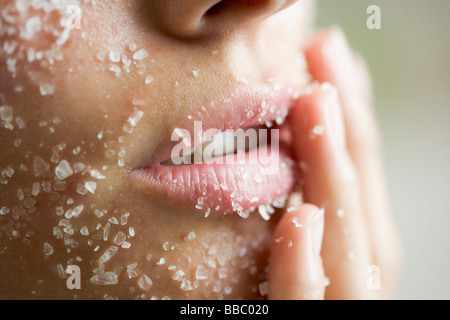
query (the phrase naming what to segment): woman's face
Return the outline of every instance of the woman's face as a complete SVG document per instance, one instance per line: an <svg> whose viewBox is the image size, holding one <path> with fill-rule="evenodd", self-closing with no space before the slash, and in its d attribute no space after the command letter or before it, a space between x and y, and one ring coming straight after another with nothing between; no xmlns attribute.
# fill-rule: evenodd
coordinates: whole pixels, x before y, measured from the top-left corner
<svg viewBox="0 0 450 320"><path fill-rule="evenodd" d="M276 173L263 174L259 165L217 164L166 165L174 148L198 146L194 124L218 131L251 127L263 128L279 126L283 137L282 123L291 102L306 85L308 77L301 50L307 39L312 11L311 1L178 0L56 1L7 0L0 4L0 290L1 298L63 298L100 299L107 298L246 299L264 296L268 250L277 213L269 220L272 207L280 207L293 188L295 181L293 166L281 141ZM68 265L78 265L81 275L81 289L70 290L66 283Z"/></svg>

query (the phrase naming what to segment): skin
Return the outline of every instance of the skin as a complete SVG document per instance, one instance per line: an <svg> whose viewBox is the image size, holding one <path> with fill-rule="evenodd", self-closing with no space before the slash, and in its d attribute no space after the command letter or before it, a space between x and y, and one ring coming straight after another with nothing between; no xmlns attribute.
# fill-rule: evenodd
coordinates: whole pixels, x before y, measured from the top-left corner
<svg viewBox="0 0 450 320"><path fill-rule="evenodd" d="M13 129L0 127L0 150L6 150L0 159L0 170L11 168L0 183L0 208L9 208L0 218L0 298L5 299L151 299L252 299L261 297L262 288L268 285L268 299L389 298L395 281L399 253L397 235L390 218L379 157L377 135L366 94L370 87L358 87L366 77L347 49L337 57L327 55L321 47L337 45L341 50L347 46L339 33L331 32L311 37L312 2L262 1L258 4L231 1L203 20L205 12L217 2L198 0L190 2L172 1L119 1L112 3L82 4L81 30L71 30L68 40L59 46L55 35L45 29L26 39L19 34L0 34L0 45L17 43L16 49L9 54L3 50L0 55L0 105L13 107ZM169 139L174 127L189 123L214 109L203 102L220 93L223 86L239 78L254 82L266 82L276 78L304 87L309 72L296 62L303 52L314 80L333 83L339 93L332 118L343 119L339 131L328 131L314 140L306 139L314 125L327 118L324 108L317 107L330 93L319 86L313 86L312 93L299 98L289 116L296 161L307 164L309 169L302 172L305 204L286 214L280 212L267 223L254 213L247 220L235 215L203 217L195 208L178 206L127 183L126 172L160 151L159 146ZM26 19L36 15L60 32L59 20L66 15L65 10L31 10L13 13L14 21L2 22L16 29L24 28ZM52 63L45 57L40 61L29 62L25 54L29 48L46 51L56 46L61 52L61 58ZM63 269L72 264L79 266L82 273L81 290L68 290ZM382 271L382 290L366 290L366 268L377 264ZM145 49L149 57L131 63L128 71L123 62L114 63L108 56L113 49L130 61L139 49ZM59 181L55 169L64 159L72 165L73 174ZM138 109L144 116L131 132L126 120ZM344 61L355 70L353 77L343 77L338 61ZM117 284L100 285L94 280L116 274ZM336 149L333 137L345 131L347 144ZM195 282L196 267L205 266L207 279ZM34 169L37 156L50 166L38 174ZM70 217L69 210L80 206L84 207L78 217ZM110 260L101 262L110 248L118 250ZM54 93L42 95L45 83L54 86ZM302 222L303 228L291 228L294 215ZM277 241L280 237L292 238L293 247ZM116 240L120 231L126 236L127 246ZM11 0L0 4L0 11L17 3ZM339 220L334 213L340 208L344 208L345 217ZM96 182L95 190L85 191L86 182ZM38 195L32 194L35 182L41 186ZM15 70L7 67L11 58L16 59ZM98 170L105 178L100 179L90 170ZM113 65L120 66L121 72L110 71ZM331 284L325 288L325 274ZM349 193L339 192L347 185ZM173 278L180 269L183 276ZM322 217L319 208L326 207Z"/></svg>

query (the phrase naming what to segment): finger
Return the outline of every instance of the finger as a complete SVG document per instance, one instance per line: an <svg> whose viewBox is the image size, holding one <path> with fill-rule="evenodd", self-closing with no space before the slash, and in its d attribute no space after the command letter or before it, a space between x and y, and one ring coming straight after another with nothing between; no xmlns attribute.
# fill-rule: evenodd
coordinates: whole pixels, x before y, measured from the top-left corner
<svg viewBox="0 0 450 320"><path fill-rule="evenodd" d="M400 263L400 243L390 210L383 167L380 154L380 138L371 106L371 87L367 69L362 59L353 54L342 32L337 29L325 32L316 38L306 54L313 78L321 82L329 82L335 85L339 93L343 111L348 149L357 171L360 179L364 210L368 227L371 237L373 257L374 262L380 269L382 273L382 289L384 297L389 297L395 284Z"/></svg>
<svg viewBox="0 0 450 320"><path fill-rule="evenodd" d="M289 120L294 139L293 145L296 156L299 161L304 181L303 189L306 202L325 208L325 231L322 250L323 261L326 275L330 280L330 284L326 291L326 299L360 299L373 298L372 292L367 289L366 281L367 277L366 270L371 264L370 244L368 239L360 196L360 188L356 170L345 146L345 133L340 104L335 91L328 86L316 84L312 88L310 94L299 98L296 106L292 109Z"/></svg>
<svg viewBox="0 0 450 320"><path fill-rule="evenodd" d="M323 211L313 205L303 204L296 210L285 213L278 223L274 235L269 268L269 289L268 298L274 300L316 300L324 298L325 278L320 254L324 225Z"/></svg>

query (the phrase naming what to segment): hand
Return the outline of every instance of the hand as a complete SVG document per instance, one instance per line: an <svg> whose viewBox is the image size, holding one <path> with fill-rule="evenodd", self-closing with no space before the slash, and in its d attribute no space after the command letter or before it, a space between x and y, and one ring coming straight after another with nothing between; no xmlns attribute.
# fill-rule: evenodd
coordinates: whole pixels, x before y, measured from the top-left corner
<svg viewBox="0 0 450 320"><path fill-rule="evenodd" d="M391 297L397 277L401 258L399 240L390 212L380 154L380 143L370 104L370 83L366 69L361 59L351 52L342 32L337 29L318 34L306 52L306 60L315 83L307 94L301 97L291 112L289 121L293 135L293 144L301 172L304 204L298 205L283 215L275 230L269 269L269 299L383 299Z"/></svg>

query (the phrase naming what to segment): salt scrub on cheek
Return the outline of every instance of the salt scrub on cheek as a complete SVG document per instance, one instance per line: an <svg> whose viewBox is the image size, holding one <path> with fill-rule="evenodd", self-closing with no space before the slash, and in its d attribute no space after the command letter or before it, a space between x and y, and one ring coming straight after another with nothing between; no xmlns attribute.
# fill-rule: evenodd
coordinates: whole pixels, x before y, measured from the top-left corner
<svg viewBox="0 0 450 320"><path fill-rule="evenodd" d="M212 124L221 131L256 125L279 126L286 116L288 107L267 103L283 91L289 101L301 93L309 79L300 49L306 38L287 32L294 26L299 30L308 30L308 1L295 6L254 27L248 35L241 29L232 31L229 38L219 35L198 44L193 40L178 41L153 25L148 10L157 10L150 2L132 1L15 1L11 0L0 5L0 177L0 298L97 299L216 299L259 298L267 293L267 256L277 212L284 204L285 197L266 199L256 194L247 199L253 210L240 210L244 203L242 194L230 192L232 213L208 202L207 195L193 193L194 201L181 204L173 200L173 193L149 191L145 182L137 182L129 177L131 171L144 168L156 158L167 160L164 156L174 145L170 137L175 128L191 129L195 121ZM68 266L79 266L81 290L67 287ZM72 4L80 8L80 29L71 29L67 23L74 11L67 10ZM265 177L244 175L240 178L252 187L260 185ZM238 90L252 93L248 107L237 101ZM225 195L233 186L228 179L217 184ZM182 179L161 175L176 186ZM261 95L257 88L268 88L269 97Z"/></svg>

